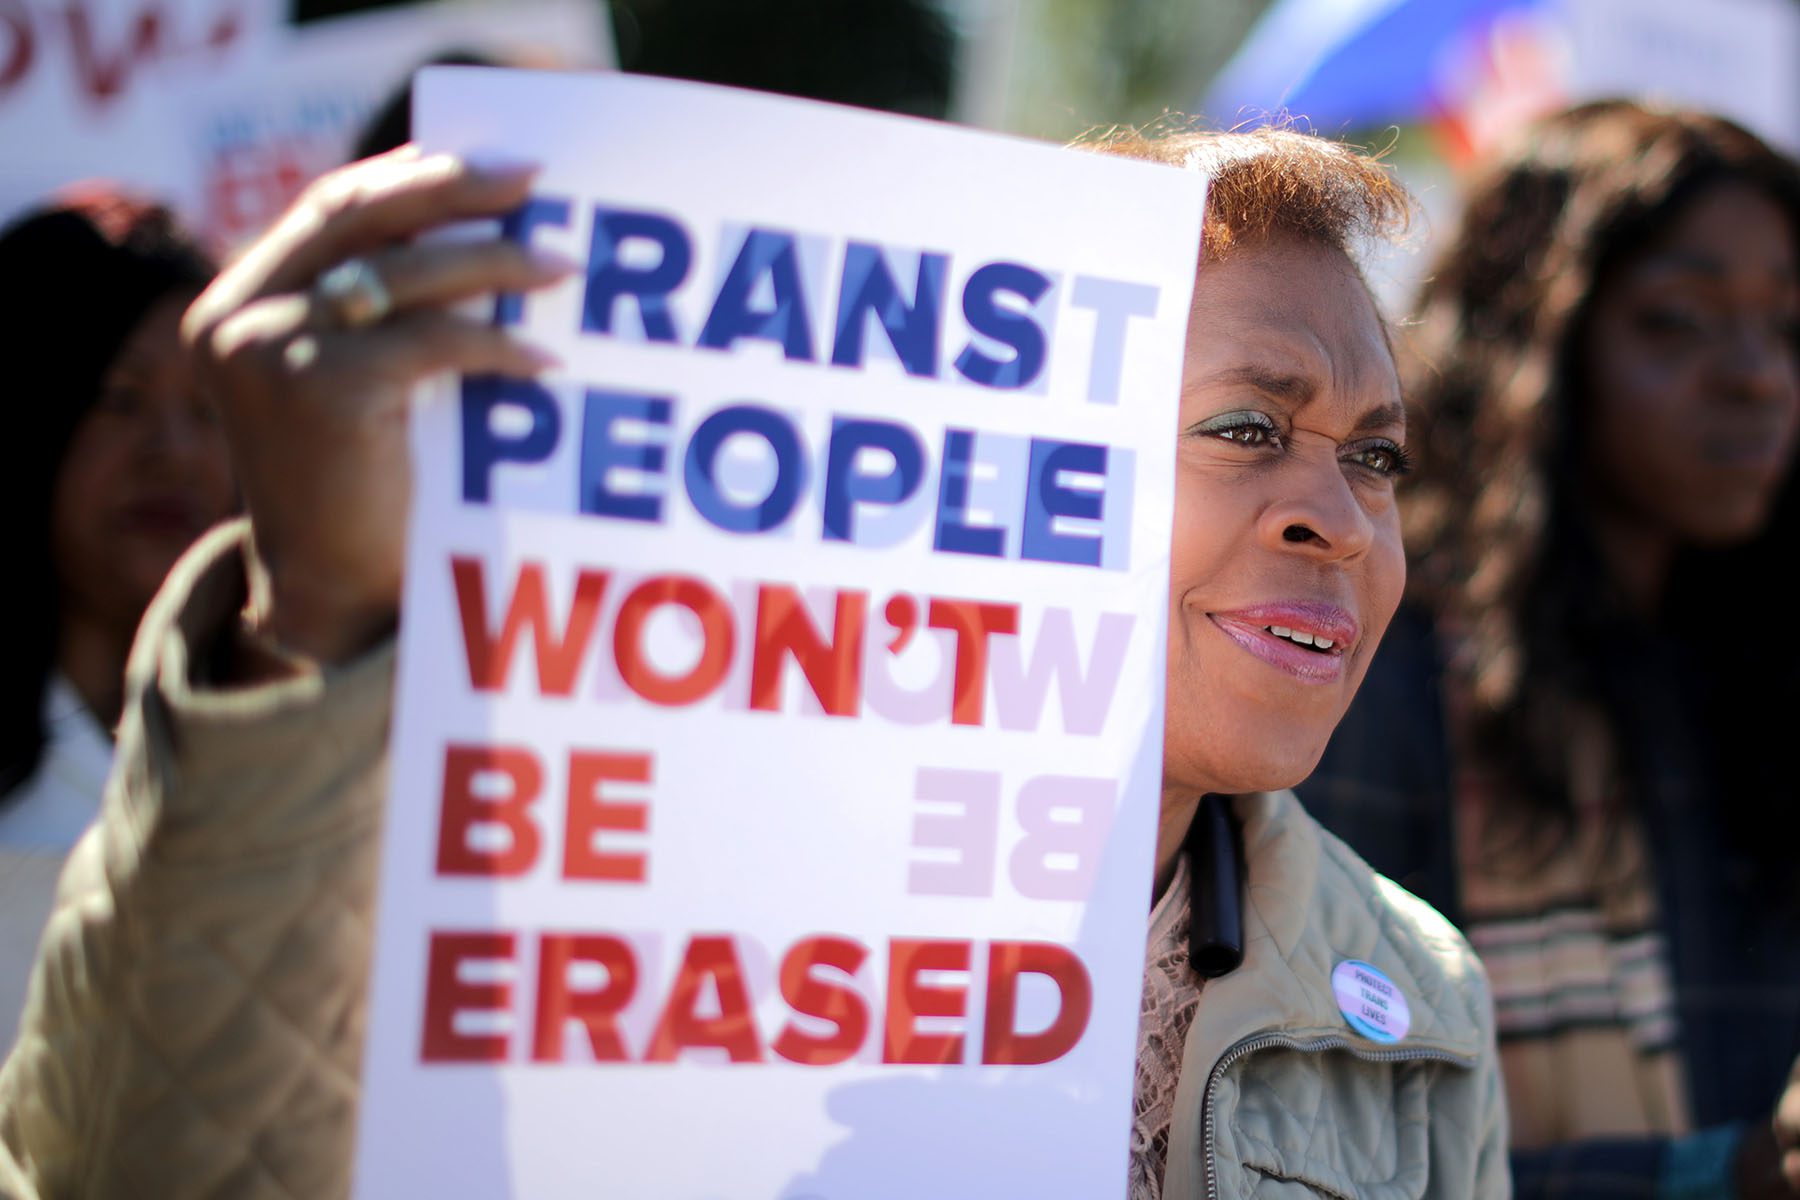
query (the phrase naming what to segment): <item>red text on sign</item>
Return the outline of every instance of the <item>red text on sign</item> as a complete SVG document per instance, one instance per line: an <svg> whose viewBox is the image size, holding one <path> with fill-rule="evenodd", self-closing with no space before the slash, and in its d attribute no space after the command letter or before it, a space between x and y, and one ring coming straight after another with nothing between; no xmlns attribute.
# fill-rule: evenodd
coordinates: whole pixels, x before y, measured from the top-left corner
<svg viewBox="0 0 1800 1200"><path fill-rule="evenodd" d="M541 827L544 771L536 752L528 747L451 744L445 751L436 869L441 876L518 877L531 871L541 856L544 839ZM617 838L647 835L649 827L649 801L613 794L619 786L644 785L652 781L652 760L649 754L576 750L569 751L563 800L562 878L572 880L644 883L647 877L647 854L641 849L616 845Z"/></svg>
<svg viewBox="0 0 1800 1200"><path fill-rule="evenodd" d="M585 1044L586 1058L595 1063L669 1063L701 1051L740 1065L780 1060L807 1066L832 1066L855 1057L879 1028L881 1063L967 1065L977 1027L980 1065L1036 1065L1064 1057L1081 1041L1091 1015L1092 991L1088 971L1073 950L1056 943L895 938L886 947L886 985L878 1011L858 980L870 950L852 938L822 934L799 939L784 952L777 987L790 1016L769 1033L759 1024L737 937L723 932L690 936L669 987L647 995L636 949L625 936L594 932L545 932L538 935L536 983L526 1022L513 1021L518 1002L513 985L490 977L516 973L523 936L503 931L439 932L430 935L420 1058L427 1063L508 1061L563 1062L572 1036ZM1035 974L1057 993L1056 1014L1038 1030L1019 1029L1020 980ZM624 1018L644 1005L654 1006L651 1034L632 1047ZM974 971L982 972L985 998L978 1017L970 1007ZM470 1017L478 1017L485 1033L468 1032ZM955 1033L940 1027L960 1021ZM513 1036L525 1024L530 1036Z"/></svg>
<svg viewBox="0 0 1800 1200"><path fill-rule="evenodd" d="M613 575L604 570L578 569L566 609L551 605L544 563L526 560L518 566L495 621L483 560L456 556L451 565L470 683L478 691L504 691L527 642L541 695L570 697L597 634L626 688L652 704L675 708L703 702L718 692L744 642L750 659L750 709L780 711L784 669L792 661L827 715L853 718L862 712L867 593L847 589L836 592L829 630L815 624L795 587L765 583L758 586L755 614L743 630L728 598L696 577L664 574L637 580L619 601L608 640L600 625ZM930 598L925 611L925 626L952 634L955 648L950 721L958 725L980 725L985 720L991 637L1018 633L1018 606L963 599ZM672 671L657 667L646 650L646 631L652 618L664 609L684 610L699 629L700 648L691 665ZM893 596L882 611L897 633L891 647L902 648L918 621L918 608L911 596Z"/></svg>

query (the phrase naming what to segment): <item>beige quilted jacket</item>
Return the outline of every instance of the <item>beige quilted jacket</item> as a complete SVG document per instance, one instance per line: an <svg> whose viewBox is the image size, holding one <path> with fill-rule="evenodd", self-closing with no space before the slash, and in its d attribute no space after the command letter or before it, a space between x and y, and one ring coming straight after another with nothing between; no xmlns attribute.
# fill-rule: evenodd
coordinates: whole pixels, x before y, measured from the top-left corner
<svg viewBox="0 0 1800 1200"><path fill-rule="evenodd" d="M133 660L131 701L101 819L76 850L45 936L20 1037L0 1074L0 1195L10 1199L163 1197L332 1198L348 1193L392 664L391 648L323 677L230 692L204 689L195 656L234 618L241 594L240 528L218 532L184 561L148 616ZM1248 874L1245 966L1207 987L1187 1044L1164 1185L1166 1197L1498 1197L1506 1195L1505 1127L1485 984L1466 946L1435 914L1374 874L1281 794L1242 800ZM1380 1047L1350 1032L1332 996L1330 973L1346 957L1376 964L1411 1001L1412 1030L1397 1047Z"/></svg>

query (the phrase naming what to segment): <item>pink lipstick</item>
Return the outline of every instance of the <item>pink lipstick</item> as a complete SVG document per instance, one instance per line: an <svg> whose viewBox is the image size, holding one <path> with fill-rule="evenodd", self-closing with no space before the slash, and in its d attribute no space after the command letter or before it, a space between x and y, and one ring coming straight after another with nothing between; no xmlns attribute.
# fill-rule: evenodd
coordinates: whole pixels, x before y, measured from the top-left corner
<svg viewBox="0 0 1800 1200"><path fill-rule="evenodd" d="M1354 616L1334 605L1312 602L1277 602L1224 612L1211 612L1206 614L1218 627L1251 654L1305 682L1328 683L1342 678L1345 652L1356 645L1360 631Z"/></svg>

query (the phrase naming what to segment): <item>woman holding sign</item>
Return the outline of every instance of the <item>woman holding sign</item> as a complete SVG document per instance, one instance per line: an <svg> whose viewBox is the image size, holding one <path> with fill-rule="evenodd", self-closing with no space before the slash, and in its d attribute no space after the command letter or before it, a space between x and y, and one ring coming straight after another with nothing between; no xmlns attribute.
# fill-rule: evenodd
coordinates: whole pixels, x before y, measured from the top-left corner
<svg viewBox="0 0 1800 1200"><path fill-rule="evenodd" d="M448 221L507 213L527 198L532 173L401 151L350 167L322 182L189 313L188 330L239 456L250 523L214 536L162 595L138 649L136 698L123 735L126 787L64 889L92 917L47 942L43 970L68 984L30 1020L0 1085L0 1184L21 1195L236 1179L296 1195L341 1195L350 1161L407 490L406 413L410 386L433 371L536 373L543 355L450 307L473 296L546 287L569 269L503 240L412 245L405 239ZM1407 200L1381 169L1347 149L1289 132L1123 140L1105 149L1213 174L1181 399L1162 807L1139 1062L1129 1194L1504 1196L1507 1190L1504 1120L1486 983L1453 930L1321 832L1283 790L1306 775L1349 702L1399 598L1405 576L1392 488L1407 462L1398 379L1383 323L1347 247L1402 220ZM105 1074L81 1065L95 1041L107 1041ZM171 1075L182 1080L180 1105L163 1102ZM223 1135L192 1138L200 1113ZM229 1017L195 1012L201 994Z"/></svg>

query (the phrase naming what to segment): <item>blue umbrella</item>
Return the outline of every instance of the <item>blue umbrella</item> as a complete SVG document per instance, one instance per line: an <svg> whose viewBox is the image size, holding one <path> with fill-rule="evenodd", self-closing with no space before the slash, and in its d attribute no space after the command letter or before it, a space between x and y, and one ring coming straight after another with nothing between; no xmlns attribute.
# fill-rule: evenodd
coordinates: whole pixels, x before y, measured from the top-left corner
<svg viewBox="0 0 1800 1200"><path fill-rule="evenodd" d="M1315 127L1329 131L1414 122L1431 116L1438 106L1438 63L1459 38L1486 28L1502 13L1543 9L1552 0L1277 0L1214 82L1201 108L1214 121L1258 120L1271 110L1282 110L1310 119Z"/></svg>

